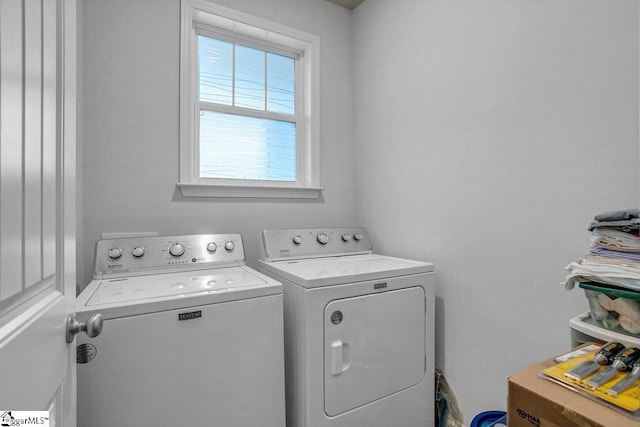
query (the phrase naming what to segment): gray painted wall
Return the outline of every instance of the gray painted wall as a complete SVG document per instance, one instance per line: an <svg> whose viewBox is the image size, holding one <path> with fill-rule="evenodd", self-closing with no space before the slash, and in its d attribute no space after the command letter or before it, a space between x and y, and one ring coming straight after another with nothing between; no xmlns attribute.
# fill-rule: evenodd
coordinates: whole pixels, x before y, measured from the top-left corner
<svg viewBox="0 0 640 427"><path fill-rule="evenodd" d="M565 275L563 267L586 252L590 241L586 227L595 213L640 205L638 118L638 3L624 0L500 1L367 0L354 11L355 138L358 161L356 192L358 218L369 230L379 251L436 262L437 277L437 366L444 369L468 422L483 409L506 409L507 375L570 348L568 320L588 308L580 291L564 292L559 285Z"/></svg>
<svg viewBox="0 0 640 427"><path fill-rule="evenodd" d="M362 224L368 227L379 252L436 262L437 270L437 365L445 370L468 421L484 409L505 409L508 374L569 348L568 318L586 309L584 297L578 292L565 293L560 287L565 265L585 253L589 243L586 227L592 216L603 211L640 205L638 126L638 3L625 0L522 0L515 2L492 0L367 0L352 12L321 0L220 0L216 3L321 36L321 158L324 199L320 204L278 201L242 202L182 199L174 189L178 178L178 102L179 0L84 0L82 21L81 182L80 284L90 281L94 243L104 231L156 231L164 233L242 232L250 265L256 261L258 231L273 227Z"/></svg>
<svg viewBox="0 0 640 427"><path fill-rule="evenodd" d="M351 72L350 11L327 2L315 0L219 0L218 4L318 35L321 39L321 129L321 184L325 189L321 203L281 201L233 202L228 201L183 199L175 186L178 179L178 144L179 50L180 0L84 0L83 5L82 51L83 95L83 165L83 225L79 250L84 252L83 270L79 275L82 287L91 279L94 245L102 232L156 231L165 234L240 232L243 236L247 255L251 264L257 259L258 233L265 228L354 224L353 126L352 121L353 101Z"/></svg>

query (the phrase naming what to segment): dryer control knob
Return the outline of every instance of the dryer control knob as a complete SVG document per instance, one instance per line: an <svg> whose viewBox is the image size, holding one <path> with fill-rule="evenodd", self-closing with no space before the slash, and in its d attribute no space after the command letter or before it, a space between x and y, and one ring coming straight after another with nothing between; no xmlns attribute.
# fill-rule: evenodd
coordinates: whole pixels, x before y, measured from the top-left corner
<svg viewBox="0 0 640 427"><path fill-rule="evenodd" d="M329 240L328 236L324 233L320 233L319 235L318 233L317 240L318 242L323 245L327 244Z"/></svg>
<svg viewBox="0 0 640 427"><path fill-rule="evenodd" d="M303 240L302 236L298 235L295 235L292 240L294 244L299 245L303 242Z"/></svg>
<svg viewBox="0 0 640 427"><path fill-rule="evenodd" d="M225 250L229 252L233 251L235 248L235 243L233 241L229 241L225 243Z"/></svg>
<svg viewBox="0 0 640 427"><path fill-rule="evenodd" d="M145 248L142 246L137 246L132 249L132 255L135 257L142 257L145 253Z"/></svg>
<svg viewBox="0 0 640 427"><path fill-rule="evenodd" d="M119 248L110 248L108 252L108 256L112 259L116 259L120 258L122 254L122 250Z"/></svg>
<svg viewBox="0 0 640 427"><path fill-rule="evenodd" d="M217 245L215 242L212 242L208 243L206 248L209 253L215 253L217 249Z"/></svg>
<svg viewBox="0 0 640 427"><path fill-rule="evenodd" d="M363 237L363 235L359 233L355 233L354 236L353 236L356 241L360 241Z"/></svg>
<svg viewBox="0 0 640 427"><path fill-rule="evenodd" d="M349 242L351 239L352 238L350 234L346 234L346 233L342 235L342 240L345 242Z"/></svg>
<svg viewBox="0 0 640 427"><path fill-rule="evenodd" d="M170 254L173 256L178 257L184 254L185 253L185 249L183 245L179 243L173 243L169 249Z"/></svg>

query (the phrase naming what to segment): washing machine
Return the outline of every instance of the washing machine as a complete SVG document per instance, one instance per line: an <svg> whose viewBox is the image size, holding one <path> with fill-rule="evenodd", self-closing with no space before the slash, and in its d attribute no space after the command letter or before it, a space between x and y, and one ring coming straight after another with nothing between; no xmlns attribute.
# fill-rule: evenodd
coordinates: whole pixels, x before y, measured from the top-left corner
<svg viewBox="0 0 640 427"><path fill-rule="evenodd" d="M279 282L246 266L242 240L239 234L130 237L97 241L94 279L77 298L77 319L83 323L99 312L103 317L103 331L93 339L81 334L77 336L78 427L149 426L166 426L173 425L239 427L256 426L283 427L285 423L282 286Z"/></svg>
<svg viewBox="0 0 640 427"><path fill-rule="evenodd" d="M284 303L287 427L421 427L434 426L434 264L374 254L370 239L364 227L266 230L261 233L261 246L257 269L283 284Z"/></svg>

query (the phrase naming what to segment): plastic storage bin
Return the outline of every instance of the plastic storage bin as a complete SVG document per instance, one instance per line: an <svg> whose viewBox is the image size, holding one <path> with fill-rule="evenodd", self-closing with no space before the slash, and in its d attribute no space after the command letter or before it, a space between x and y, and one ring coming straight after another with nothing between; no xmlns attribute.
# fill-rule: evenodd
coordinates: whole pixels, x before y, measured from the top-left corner
<svg viewBox="0 0 640 427"><path fill-rule="evenodd" d="M640 338L640 292L599 283L589 282L585 283L580 283L579 287L583 289L588 302L591 316L594 321L598 326L638 338Z"/></svg>
<svg viewBox="0 0 640 427"><path fill-rule="evenodd" d="M472 422L470 427L502 427L507 425L507 415L505 411L485 411L475 416Z"/></svg>

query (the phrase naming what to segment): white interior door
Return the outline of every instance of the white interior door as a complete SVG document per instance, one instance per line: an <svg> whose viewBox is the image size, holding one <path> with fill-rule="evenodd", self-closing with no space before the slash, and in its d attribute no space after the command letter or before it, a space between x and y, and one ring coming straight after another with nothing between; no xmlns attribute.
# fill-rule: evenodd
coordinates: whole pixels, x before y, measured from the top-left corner
<svg viewBox="0 0 640 427"><path fill-rule="evenodd" d="M0 362L0 416L4 422L18 416L18 411L49 411L49 425L75 427L75 354L73 344L67 344L65 338L65 318L75 308L75 192L76 0L0 0Z"/></svg>

